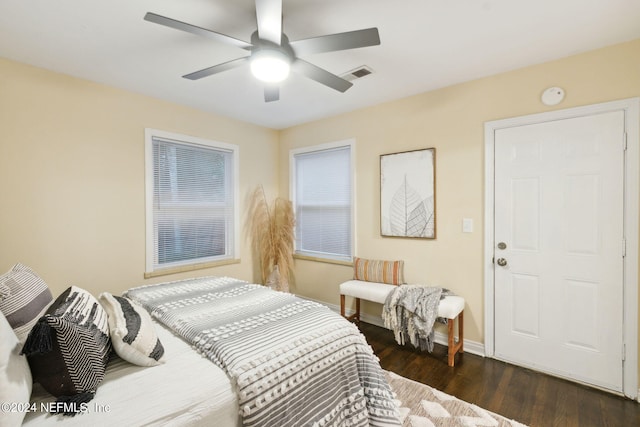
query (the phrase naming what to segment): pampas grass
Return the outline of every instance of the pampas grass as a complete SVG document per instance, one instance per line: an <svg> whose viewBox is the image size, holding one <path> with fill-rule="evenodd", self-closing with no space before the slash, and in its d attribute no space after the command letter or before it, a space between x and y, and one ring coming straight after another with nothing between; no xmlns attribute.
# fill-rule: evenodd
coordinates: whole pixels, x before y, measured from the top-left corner
<svg viewBox="0 0 640 427"><path fill-rule="evenodd" d="M289 273L293 266L293 244L295 219L291 202L279 197L274 200L273 204L269 207L263 187L259 186L254 192L251 198L250 223L251 235L254 247L259 255L262 278L263 283L267 283L276 268L279 272L280 277L273 286L278 290L289 292Z"/></svg>

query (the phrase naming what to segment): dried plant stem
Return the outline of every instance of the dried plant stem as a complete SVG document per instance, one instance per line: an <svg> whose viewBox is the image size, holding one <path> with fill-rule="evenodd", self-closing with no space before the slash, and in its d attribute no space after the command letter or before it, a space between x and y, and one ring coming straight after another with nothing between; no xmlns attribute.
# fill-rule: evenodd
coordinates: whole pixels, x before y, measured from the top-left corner
<svg viewBox="0 0 640 427"><path fill-rule="evenodd" d="M288 291L288 278L293 262L293 244L295 220L291 202L281 198L276 198L270 210L263 187L259 186L254 192L251 199L251 233L254 247L259 255L262 279L264 283L277 265L280 275L280 280L277 286L278 290Z"/></svg>

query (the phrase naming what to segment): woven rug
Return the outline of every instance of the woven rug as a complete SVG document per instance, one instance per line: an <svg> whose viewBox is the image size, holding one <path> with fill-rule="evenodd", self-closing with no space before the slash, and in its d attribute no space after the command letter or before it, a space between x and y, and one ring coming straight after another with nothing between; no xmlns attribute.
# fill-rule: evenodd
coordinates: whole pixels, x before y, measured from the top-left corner
<svg viewBox="0 0 640 427"><path fill-rule="evenodd" d="M500 427L527 427L522 424L491 412L425 385L408 379L389 371L385 371L390 385L396 395L400 408L400 413L403 423L403 427L452 427L456 426L471 427L491 426Z"/></svg>

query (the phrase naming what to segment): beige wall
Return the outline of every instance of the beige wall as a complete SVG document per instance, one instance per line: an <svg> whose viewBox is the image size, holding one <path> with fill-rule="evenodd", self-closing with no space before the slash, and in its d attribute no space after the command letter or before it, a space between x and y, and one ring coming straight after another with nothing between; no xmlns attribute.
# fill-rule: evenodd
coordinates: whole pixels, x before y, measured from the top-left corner
<svg viewBox="0 0 640 427"><path fill-rule="evenodd" d="M285 165L292 148L352 138L356 139L357 206L356 255L363 257L405 260L405 277L407 281L434 284L449 288L466 298L465 325L465 338L478 342L484 341L483 247L484 177L484 122L493 120L632 97L640 96L640 39L632 42L453 86L285 130L280 135L280 164ZM379 231L379 154L436 147L436 206L437 240L382 238ZM338 284L352 277L352 268L296 259L294 290L300 294L338 305ZM539 101L542 91L551 86L560 86L566 90L566 99L558 107L546 107ZM287 194L290 181L285 167L280 173L280 193ZM473 218L475 231L470 234L461 232L463 218ZM380 316L381 306L377 304L366 304L364 309L368 314Z"/></svg>
<svg viewBox="0 0 640 427"><path fill-rule="evenodd" d="M5 271L18 260L38 270L57 294L72 283L96 293L106 290L117 293L136 285L205 274L228 275L254 281L260 278L243 233L240 264L144 280L145 256L144 213L144 128L148 127L240 145L241 212L246 212L244 198L259 184L265 185L268 196L289 195L288 157L290 148L356 138L357 204L356 255L364 257L406 260L406 280L447 286L467 299L465 322L467 339L483 343L483 146L483 126L486 121L619 99L640 96L640 39L627 43L438 90L281 131L270 130L133 93L0 59L0 271ZM379 231L379 154L436 146L436 176L437 240L381 238ZM351 267L296 260L292 291L330 304L338 304L338 284L352 276ZM563 86L568 96L558 107L546 107L539 102L540 93L549 86ZM461 232L462 217L474 219L474 232L468 235ZM379 316L380 305L364 304L365 312Z"/></svg>
<svg viewBox="0 0 640 427"><path fill-rule="evenodd" d="M242 236L241 263L228 266L144 280L145 250L144 128L148 127L235 144L240 147L240 195L243 199L259 184L264 184L268 194L277 194L278 135L275 131L83 80L0 59L0 272L6 271L17 261L33 267L48 283L56 295L73 283L96 294L106 290L116 293L141 284L205 274L230 275L247 280L257 279L249 247ZM243 200L239 211L244 214L246 205Z"/></svg>

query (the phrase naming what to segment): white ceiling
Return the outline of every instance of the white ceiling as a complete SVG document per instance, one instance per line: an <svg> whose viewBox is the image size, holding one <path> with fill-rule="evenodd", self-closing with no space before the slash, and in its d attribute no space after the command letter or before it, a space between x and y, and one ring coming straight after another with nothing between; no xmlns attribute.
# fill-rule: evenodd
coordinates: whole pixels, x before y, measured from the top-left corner
<svg viewBox="0 0 640 427"><path fill-rule="evenodd" d="M354 86L343 94L302 76L293 74L281 87L279 102L264 103L262 85L252 78L248 67L231 70L196 81L184 79L182 75L246 55L247 51L142 20L149 11L248 41L255 26L254 0L0 0L0 56L78 77L272 128L279 129L493 74L555 59L640 37L640 0L283 0L283 31L292 40L373 27L379 28L381 46L310 55L303 59L338 75L363 65L370 67L375 73L354 82Z"/></svg>

